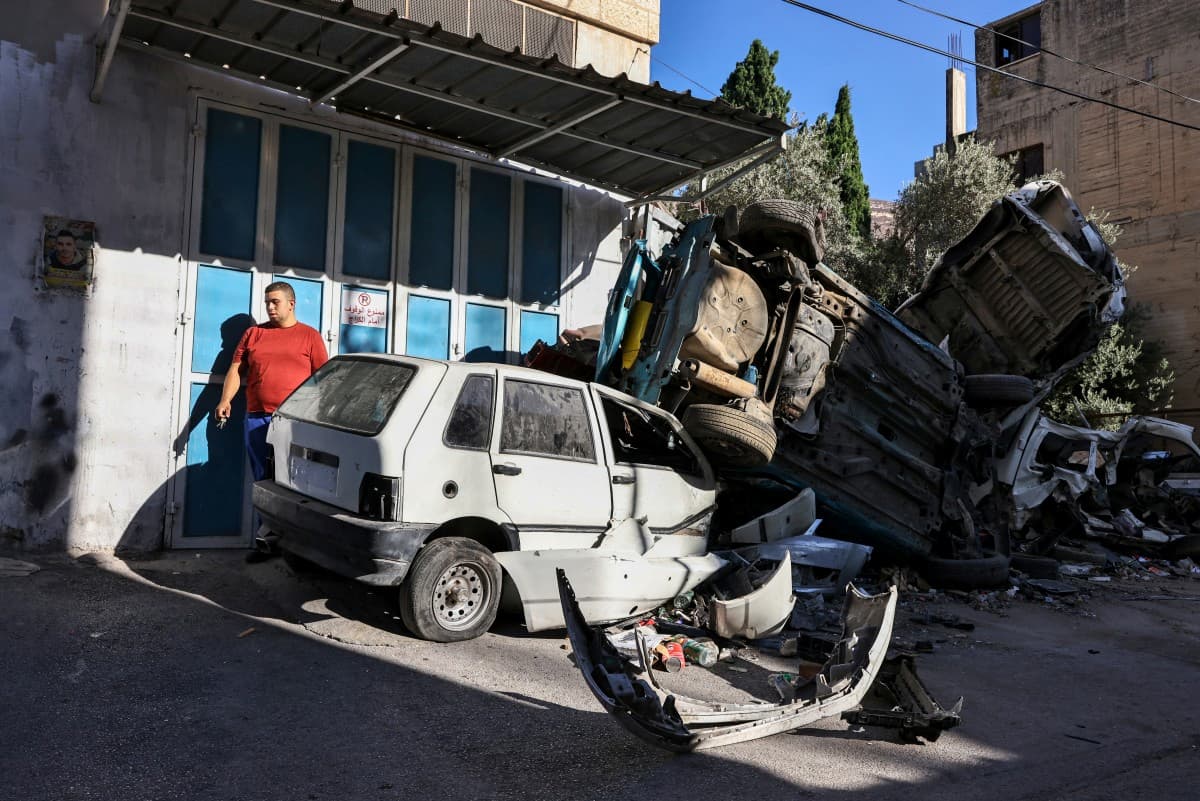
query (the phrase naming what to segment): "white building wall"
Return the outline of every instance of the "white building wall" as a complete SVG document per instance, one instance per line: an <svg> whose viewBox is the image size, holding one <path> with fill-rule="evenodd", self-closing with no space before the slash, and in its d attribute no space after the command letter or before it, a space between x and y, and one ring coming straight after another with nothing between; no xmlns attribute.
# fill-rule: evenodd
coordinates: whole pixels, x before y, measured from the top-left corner
<svg viewBox="0 0 1200 801"><path fill-rule="evenodd" d="M184 247L195 97L233 99L271 111L307 112L307 104L223 76L145 54L119 49L100 104L89 102L95 59L94 37L108 5L102 0L67 0L50 4L28 4L17 14L0 15L0 270L6 289L0 296L0 499L0 543L26 549L154 549L162 546L168 482L177 466L176 441L185 434L178 416L180 325L185 258ZM560 324L563 328L599 322L620 262L621 201L604 193L577 187L569 191L567 287ZM43 214L95 221L97 232L96 282L89 293L40 287L35 280ZM421 141L380 128L375 132L395 140ZM332 111L315 114L332 121Z"/></svg>

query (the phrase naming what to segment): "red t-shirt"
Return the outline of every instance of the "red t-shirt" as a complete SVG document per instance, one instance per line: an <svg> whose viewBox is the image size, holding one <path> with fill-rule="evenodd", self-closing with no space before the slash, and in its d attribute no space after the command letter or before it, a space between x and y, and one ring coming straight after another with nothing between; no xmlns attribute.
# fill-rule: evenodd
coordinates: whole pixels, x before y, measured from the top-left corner
<svg viewBox="0 0 1200 801"><path fill-rule="evenodd" d="M328 360L326 348L319 332L310 326L299 322L285 329L269 322L252 327L246 331L233 355L233 363L241 363L247 398L247 411L273 413L292 391Z"/></svg>

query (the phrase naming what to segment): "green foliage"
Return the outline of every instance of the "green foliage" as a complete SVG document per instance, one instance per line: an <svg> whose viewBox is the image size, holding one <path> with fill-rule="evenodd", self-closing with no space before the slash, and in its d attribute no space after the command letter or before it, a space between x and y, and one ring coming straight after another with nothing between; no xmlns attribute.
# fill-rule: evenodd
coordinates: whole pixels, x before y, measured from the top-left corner
<svg viewBox="0 0 1200 801"><path fill-rule="evenodd" d="M1094 353L1062 381L1043 405L1043 409L1051 418L1079 424L1078 416L1081 411L1092 427L1116 429L1129 414L1143 413L1164 408L1172 402L1174 374L1165 355L1162 341L1145 339L1142 332L1149 313L1144 306L1135 305L1128 308L1121 321L1108 330Z"/></svg>
<svg viewBox="0 0 1200 801"><path fill-rule="evenodd" d="M732 105L747 109L761 115L783 120L787 118L791 94L776 83L774 69L779 59L779 51L768 51L760 40L755 39L751 44L745 59L738 62L721 89L721 97Z"/></svg>
<svg viewBox="0 0 1200 801"><path fill-rule="evenodd" d="M889 308L895 307L918 289L930 267L941 253L968 233L991 204L1012 189L1013 171L1010 163L993 155L991 144L981 144L968 137L959 143L953 156L942 149L923 163L921 174L901 190L895 209L895 229L891 236L869 242L841 269L859 288Z"/></svg>
<svg viewBox="0 0 1200 801"><path fill-rule="evenodd" d="M828 123L828 130L825 142L832 172L838 176L841 204L851 227L864 240L870 239L871 225L869 190L864 181L859 151L851 110L850 89L848 84L842 86L837 97L834 114Z"/></svg>

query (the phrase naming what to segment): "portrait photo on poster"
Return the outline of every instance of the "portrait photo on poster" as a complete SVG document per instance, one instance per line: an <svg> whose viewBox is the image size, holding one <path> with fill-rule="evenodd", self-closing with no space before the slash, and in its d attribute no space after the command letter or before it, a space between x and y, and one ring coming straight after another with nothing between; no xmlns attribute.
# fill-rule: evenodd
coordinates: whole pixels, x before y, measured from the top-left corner
<svg viewBox="0 0 1200 801"><path fill-rule="evenodd" d="M45 216L43 220L42 243L41 276L48 287L86 288L92 283L94 276L96 241L96 226L94 222L77 220L56 216Z"/></svg>

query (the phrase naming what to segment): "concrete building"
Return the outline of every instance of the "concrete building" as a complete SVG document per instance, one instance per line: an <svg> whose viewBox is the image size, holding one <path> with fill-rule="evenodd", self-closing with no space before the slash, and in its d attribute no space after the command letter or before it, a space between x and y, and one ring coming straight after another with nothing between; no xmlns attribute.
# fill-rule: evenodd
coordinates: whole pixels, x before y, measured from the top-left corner
<svg viewBox="0 0 1200 801"><path fill-rule="evenodd" d="M250 515L240 422L218 429L210 415L240 332L264 317L262 288L281 277L296 286L299 318L322 331L330 352L385 351L448 358L516 360L537 339L554 339L563 328L601 321L628 235L647 226L644 201L729 162L779 150L783 124L627 79L648 76L645 52L657 37L658 0L457 0L359 0L64 0L27 4L0 17L0 269L7 282L0 309L0 540L26 549L204 547L249 544Z"/></svg>
<svg viewBox="0 0 1200 801"><path fill-rule="evenodd" d="M1166 341L1176 377L1173 417L1195 425L1200 419L1200 132L1154 120L977 69L977 139L995 141L997 154L1014 155L1022 176L1060 168L1081 207L1106 210L1124 229L1115 249L1122 262L1140 267L1129 283L1131 302L1148 304L1153 314L1146 333ZM992 24L976 33L976 60L1033 80L1193 126L1200 126L1200 104L1180 97L1200 98L1200 16L1194 4L1155 0L1047 0ZM1043 49L1108 69L1106 73L1053 56Z"/></svg>

